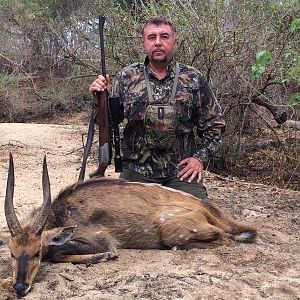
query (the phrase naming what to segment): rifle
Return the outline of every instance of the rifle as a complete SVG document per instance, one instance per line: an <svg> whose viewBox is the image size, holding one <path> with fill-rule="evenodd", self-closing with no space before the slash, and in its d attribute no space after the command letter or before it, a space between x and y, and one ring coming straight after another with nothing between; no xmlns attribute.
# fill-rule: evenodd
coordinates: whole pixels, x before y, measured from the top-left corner
<svg viewBox="0 0 300 300"><path fill-rule="evenodd" d="M98 116L99 142L99 156L98 158L99 162L97 170L88 175L91 177L98 176L103 177L107 167L111 162L111 152L112 154L111 144L112 144L109 133L110 129L109 125L108 116L107 98L108 94L107 89L106 91L94 93L94 98L92 102L92 106L91 113L89 117L89 125L86 145L84 149L83 159L78 179L77 184L83 182L84 180L85 173L88 156L93 142L94 134L95 108L97 106L98 108ZM100 45L101 57L102 73L104 77L106 77L106 73L104 51L104 33L103 35L105 19L103 16L99 16L99 23ZM97 97L97 105L95 100Z"/></svg>
<svg viewBox="0 0 300 300"><path fill-rule="evenodd" d="M86 147L85 145L82 165L77 183L83 182L84 179L87 160L93 142L94 132L95 111L96 103L95 99L97 98L97 109L98 107L97 117L99 133L99 154L98 159L99 161L97 170L88 175L92 178L96 176L103 177L106 169L109 164L111 164L112 150L112 144L114 144L115 152L115 156L114 160L115 164L115 172L122 172L122 160L120 148L120 143L121 139L118 126L124 117L124 107L121 105L118 97L112 97L108 99L108 92L106 91L94 93L94 98L92 102L92 108L89 120L89 126ZM106 77L105 59L104 52L104 35L103 35L105 19L103 16L99 16L100 46L101 56L102 76ZM109 108L107 104L109 101Z"/></svg>
<svg viewBox="0 0 300 300"><path fill-rule="evenodd" d="M110 135L111 137L110 130L109 120L108 113L108 91L106 90L102 92L98 92L94 95L97 99L98 116L97 121L98 121L99 139L99 146L98 167L95 171L89 174L90 178L97 176L104 177L105 169L111 164L112 150L111 142ZM102 71L102 75L106 78L105 56L104 47L104 30L105 16L99 16L99 25L100 45L101 63Z"/></svg>

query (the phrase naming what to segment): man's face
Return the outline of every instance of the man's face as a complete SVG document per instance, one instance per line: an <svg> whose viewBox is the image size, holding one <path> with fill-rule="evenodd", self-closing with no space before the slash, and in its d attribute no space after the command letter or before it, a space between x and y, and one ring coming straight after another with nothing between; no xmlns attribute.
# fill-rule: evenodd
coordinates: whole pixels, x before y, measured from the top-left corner
<svg viewBox="0 0 300 300"><path fill-rule="evenodd" d="M164 63L168 64L172 60L174 48L175 48L176 40L175 35L170 25L163 24L156 26L158 25L152 24L148 24L144 29L144 34L143 36L145 53L147 54L149 58L151 63Z"/></svg>

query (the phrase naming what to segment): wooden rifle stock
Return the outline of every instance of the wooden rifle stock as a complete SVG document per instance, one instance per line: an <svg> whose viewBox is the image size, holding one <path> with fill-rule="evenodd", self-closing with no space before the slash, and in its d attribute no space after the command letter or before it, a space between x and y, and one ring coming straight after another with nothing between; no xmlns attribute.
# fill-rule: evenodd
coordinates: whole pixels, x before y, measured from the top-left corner
<svg viewBox="0 0 300 300"><path fill-rule="evenodd" d="M99 134L99 159L98 166L97 170L88 175L91 177L103 177L107 167L111 162L112 149L109 130L108 105L108 93L106 89L105 91L101 92L97 92L95 96L97 97L97 118ZM104 47L104 27L105 19L103 16L99 16L99 23L100 45L101 57L102 75L106 78L105 58Z"/></svg>
<svg viewBox="0 0 300 300"><path fill-rule="evenodd" d="M108 113L107 100L107 91L97 93L98 104L97 109L97 119L99 134L99 149L98 166L97 170L89 174L90 177L103 177L106 169L111 162L111 147L109 131Z"/></svg>

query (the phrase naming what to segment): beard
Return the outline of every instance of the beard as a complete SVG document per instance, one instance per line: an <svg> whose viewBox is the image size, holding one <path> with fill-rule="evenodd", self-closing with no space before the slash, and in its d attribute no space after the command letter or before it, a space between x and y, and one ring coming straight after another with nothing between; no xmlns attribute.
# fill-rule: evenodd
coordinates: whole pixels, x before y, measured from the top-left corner
<svg viewBox="0 0 300 300"><path fill-rule="evenodd" d="M159 49L160 50L154 50L152 53L151 57L149 57L152 64L167 65L171 62L172 58L172 56L170 57L168 57L164 51Z"/></svg>

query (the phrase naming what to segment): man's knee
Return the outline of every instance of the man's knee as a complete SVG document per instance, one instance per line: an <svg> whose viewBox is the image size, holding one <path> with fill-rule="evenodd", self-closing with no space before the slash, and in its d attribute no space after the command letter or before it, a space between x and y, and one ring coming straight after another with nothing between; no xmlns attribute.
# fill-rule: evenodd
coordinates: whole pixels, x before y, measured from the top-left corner
<svg viewBox="0 0 300 300"><path fill-rule="evenodd" d="M133 182L149 183L153 182L152 180L132 170L128 169L123 169L123 172L121 172L119 178L124 179L128 181Z"/></svg>
<svg viewBox="0 0 300 300"><path fill-rule="evenodd" d="M164 185L181 191L186 192L196 197L202 201L208 203L210 202L208 198L206 187L204 186L202 182L198 183L196 180L191 183L189 183L186 181L181 181L176 177L170 181L164 184Z"/></svg>

